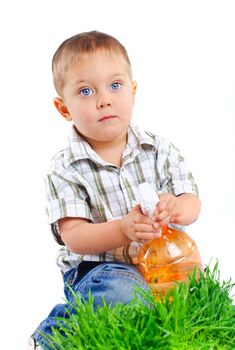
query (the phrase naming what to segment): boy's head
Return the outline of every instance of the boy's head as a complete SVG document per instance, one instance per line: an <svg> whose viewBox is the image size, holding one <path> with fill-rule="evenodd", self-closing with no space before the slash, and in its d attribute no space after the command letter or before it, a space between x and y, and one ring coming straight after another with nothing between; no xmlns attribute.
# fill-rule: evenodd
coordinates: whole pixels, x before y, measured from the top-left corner
<svg viewBox="0 0 235 350"><path fill-rule="evenodd" d="M54 103L57 109L66 120L72 121L76 128L93 147L98 146L98 144L120 139L124 140L131 118L136 89L136 82L132 81L131 66L126 50L115 38L103 33L95 31L76 35L63 42L54 55L52 65L54 81L55 87L60 97L54 98Z"/></svg>
<svg viewBox="0 0 235 350"><path fill-rule="evenodd" d="M58 48L53 57L52 62L52 69L54 85L57 92L59 96L63 97L63 88L66 81L66 74L69 69L75 64L84 60L88 55L97 51L97 50L101 50L111 53L109 54L116 53L121 54L125 61L131 78L132 76L131 66L127 51L123 45L115 38L107 34L101 32L95 31L80 33L69 38L62 43Z"/></svg>

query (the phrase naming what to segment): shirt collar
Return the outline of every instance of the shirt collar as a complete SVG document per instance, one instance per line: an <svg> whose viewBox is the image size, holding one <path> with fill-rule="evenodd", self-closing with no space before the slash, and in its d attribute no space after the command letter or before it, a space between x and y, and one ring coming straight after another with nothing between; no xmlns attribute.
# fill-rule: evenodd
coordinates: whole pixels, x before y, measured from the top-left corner
<svg viewBox="0 0 235 350"><path fill-rule="evenodd" d="M85 159L89 159L93 161L102 165L107 165L108 163L101 158L91 147L87 142L77 131L74 125L73 125L70 133L68 141L68 145L64 151L64 163L65 167L70 167L68 166L77 161ZM138 127L131 125L128 128L128 140L125 152L124 152L126 156L135 150L138 149L144 145L151 146L152 148L156 148L156 143L154 139L154 135L151 134L139 129Z"/></svg>

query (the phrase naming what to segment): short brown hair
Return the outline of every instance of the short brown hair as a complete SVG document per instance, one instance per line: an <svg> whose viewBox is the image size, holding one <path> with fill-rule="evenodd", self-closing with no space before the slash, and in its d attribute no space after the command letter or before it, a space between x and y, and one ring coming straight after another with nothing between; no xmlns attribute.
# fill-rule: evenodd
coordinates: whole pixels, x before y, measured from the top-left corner
<svg viewBox="0 0 235 350"><path fill-rule="evenodd" d="M87 54L93 53L98 49L103 49L111 52L114 51L122 54L127 63L131 73L131 66L129 58L126 50L124 46L115 38L107 34L101 32L95 31L90 31L77 34L67 39L59 46L54 55L52 61L52 68L54 85L56 90L59 95L62 95L62 90L64 86L65 80L65 74L70 67L79 60L83 58Z"/></svg>

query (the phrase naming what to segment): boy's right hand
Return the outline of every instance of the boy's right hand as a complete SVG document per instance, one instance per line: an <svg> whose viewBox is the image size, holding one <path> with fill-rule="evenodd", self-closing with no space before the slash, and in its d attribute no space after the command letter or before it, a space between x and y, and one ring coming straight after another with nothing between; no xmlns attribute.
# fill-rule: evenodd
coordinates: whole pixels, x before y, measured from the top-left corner
<svg viewBox="0 0 235 350"><path fill-rule="evenodd" d="M144 243L152 239L161 237L161 228L159 224L155 222L149 217L143 214L141 210L140 205L136 205L121 221L121 229L124 235L129 239L133 241Z"/></svg>

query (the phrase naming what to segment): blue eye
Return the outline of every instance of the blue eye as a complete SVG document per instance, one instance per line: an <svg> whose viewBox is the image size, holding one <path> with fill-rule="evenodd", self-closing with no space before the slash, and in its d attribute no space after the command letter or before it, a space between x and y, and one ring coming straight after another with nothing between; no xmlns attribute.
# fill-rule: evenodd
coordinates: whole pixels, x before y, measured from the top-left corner
<svg viewBox="0 0 235 350"><path fill-rule="evenodd" d="M115 82L111 84L111 89L114 91L119 90L121 87L121 83L117 82Z"/></svg>
<svg viewBox="0 0 235 350"><path fill-rule="evenodd" d="M83 88L82 91L81 89L79 93L84 96L88 96L92 94L93 92L94 91L88 88Z"/></svg>

